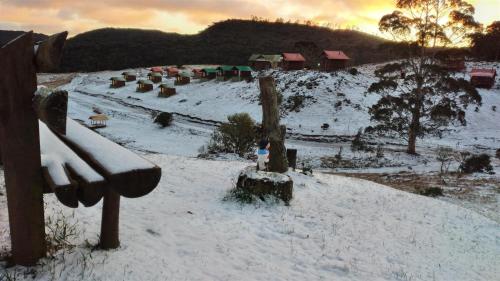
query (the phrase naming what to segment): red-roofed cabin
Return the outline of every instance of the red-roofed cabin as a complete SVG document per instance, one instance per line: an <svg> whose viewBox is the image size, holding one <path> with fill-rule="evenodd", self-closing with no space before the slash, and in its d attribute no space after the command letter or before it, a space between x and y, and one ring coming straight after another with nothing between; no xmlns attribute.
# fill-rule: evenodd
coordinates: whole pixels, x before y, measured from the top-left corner
<svg viewBox="0 0 500 281"><path fill-rule="evenodd" d="M201 79L203 76L203 74L202 69L194 69L192 70L193 74L193 78L197 79Z"/></svg>
<svg viewBox="0 0 500 281"><path fill-rule="evenodd" d="M346 68L348 63L350 59L344 52L340 51L334 51L324 50L321 56L320 68L322 71L326 71L328 72L340 70Z"/></svg>
<svg viewBox="0 0 500 281"><path fill-rule="evenodd" d="M175 67L168 67L166 68L167 76L170 77L176 77L179 73L179 69Z"/></svg>
<svg viewBox="0 0 500 281"><path fill-rule="evenodd" d="M150 70L152 72L162 73L163 75L163 71L162 67L151 67Z"/></svg>
<svg viewBox="0 0 500 281"><path fill-rule="evenodd" d="M305 58L299 53L283 53L282 56L283 57L282 64L282 69L285 70L300 70L304 68L305 60Z"/></svg>
<svg viewBox="0 0 500 281"><path fill-rule="evenodd" d="M470 74L471 78L470 83L474 86L478 88L492 88L495 82L496 74L496 69L472 69Z"/></svg>

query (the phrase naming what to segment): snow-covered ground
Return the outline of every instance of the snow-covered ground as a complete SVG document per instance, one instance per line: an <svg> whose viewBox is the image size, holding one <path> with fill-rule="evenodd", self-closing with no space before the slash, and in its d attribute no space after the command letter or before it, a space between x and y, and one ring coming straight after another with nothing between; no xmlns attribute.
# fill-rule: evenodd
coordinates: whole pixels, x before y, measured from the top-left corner
<svg viewBox="0 0 500 281"><path fill-rule="evenodd" d="M91 251L85 242L96 243L98 238L101 206L73 210L63 207L55 201L53 196L46 196L48 217L63 211L71 224L75 222L81 234L71 242L79 246L52 260L48 259L29 273L18 267L6 270L12 275L17 272L17 280L30 280L33 275L39 280L289 280L497 280L500 276L500 225L467 209L433 199L399 191L363 180L320 174L311 177L291 172L295 185L294 199L289 207L264 203L250 206L223 200L239 171L248 164L240 162L212 161L162 155L148 155L147 158L163 167L163 177L159 187L147 196L137 199L122 199L120 232L122 247L113 251Z"/></svg>
<svg viewBox="0 0 500 281"><path fill-rule="evenodd" d="M487 208L468 201L463 204L454 198L445 197L439 200L412 194L367 181L315 172L312 177L290 172L295 183L294 198L289 207L264 203L246 205L222 200L234 185L237 173L251 163L243 159L218 161L196 159L199 148L207 143L216 123L225 121L228 114L247 111L259 122L261 117L257 82L195 82L177 88L178 95L165 99L156 98L158 90L142 94L136 93L134 81L122 89L109 89L109 78L122 72L76 73L72 82L62 87L70 93L69 117L86 121L96 107L112 118L105 129L100 129L99 133L141 154L163 168L163 177L158 188L148 195L137 199L122 199L120 229L122 246L118 250L105 252L92 249L89 245L97 243L99 231L101 203L94 207L71 210L57 203L53 195L46 195L46 217L53 217L65 214L69 223L77 223L78 235L71 240L75 248L57 253L55 259L45 259L40 266L30 269L16 267L4 270L0 262L0 276L15 276L19 280L357 280L489 280L500 280L500 220L498 216L500 191L490 188ZM359 67L362 74L355 76L342 72L335 75L313 72L273 73L285 100L299 92L310 97L300 112L288 112L281 121L291 129L286 147L299 149L299 159L321 167L321 158L336 155L342 147L343 158L351 159L367 157L361 153L351 152L349 139L359 128L371 125L366 109L377 100L377 96L365 94L366 88L374 81L373 72L377 65ZM401 140L386 138L369 140L384 143L385 153L381 167L336 169L345 172L360 172L395 173L409 169L421 173L436 172L438 167L433 150L442 145L465 151L493 153L500 146L500 90L498 81L495 89L481 91L484 106L476 113L472 107L467 113L468 127L456 128L441 139L431 138L419 142L420 156L406 156ZM0 253L8 250L9 241L3 172L0 166ZM177 112L172 126L162 129L152 123L152 114L157 111ZM500 160L492 158L496 174L473 177L497 180L500 173ZM45 75L40 81L53 81L58 75ZM319 129L323 123L331 124L328 130ZM144 77L147 69L136 69Z"/></svg>

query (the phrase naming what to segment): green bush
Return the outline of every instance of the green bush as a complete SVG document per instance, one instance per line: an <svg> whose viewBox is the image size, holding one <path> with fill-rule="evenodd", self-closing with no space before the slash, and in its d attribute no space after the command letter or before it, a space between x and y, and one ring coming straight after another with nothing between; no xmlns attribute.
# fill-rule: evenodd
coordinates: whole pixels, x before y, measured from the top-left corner
<svg viewBox="0 0 500 281"><path fill-rule="evenodd" d="M235 153L242 157L251 152L255 146L256 132L256 126L255 122L248 113L239 113L228 116L228 123L225 123L215 130L208 145L209 152L214 153L220 152L231 153Z"/></svg>
<svg viewBox="0 0 500 281"><path fill-rule="evenodd" d="M160 125L163 128L170 126L173 120L173 115L170 113L166 112L162 112L155 116L154 123L156 123Z"/></svg>
<svg viewBox="0 0 500 281"><path fill-rule="evenodd" d="M431 197L443 196L443 189L439 187L429 187L431 188L427 188L419 192L419 194L426 196Z"/></svg>
<svg viewBox="0 0 500 281"><path fill-rule="evenodd" d="M486 172L490 173L493 172L493 168L490 161L490 156L486 154L480 154L476 155L472 155L467 158L462 162L460 166L460 170L464 173L468 173L467 174L479 172L479 173Z"/></svg>
<svg viewBox="0 0 500 281"><path fill-rule="evenodd" d="M349 68L349 72L351 75L355 75L359 74L359 72L357 68L351 68L350 70Z"/></svg>

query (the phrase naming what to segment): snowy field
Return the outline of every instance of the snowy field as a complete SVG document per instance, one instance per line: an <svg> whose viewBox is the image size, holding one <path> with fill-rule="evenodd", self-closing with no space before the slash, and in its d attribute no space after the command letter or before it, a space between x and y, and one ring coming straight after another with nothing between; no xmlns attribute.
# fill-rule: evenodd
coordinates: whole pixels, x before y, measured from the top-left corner
<svg viewBox="0 0 500 281"><path fill-rule="evenodd" d="M482 202L460 201L456 198L444 197L439 200L401 191L368 181L316 172L351 172L394 174L404 171L435 173L439 168L433 151L439 146L493 155L500 146L500 80L492 90L480 90L484 105L477 112L471 107L467 112L468 127L455 128L441 139L431 138L418 142L419 156L407 156L401 139L375 138L369 141L384 144L385 154L381 166L330 170L321 166L321 158L334 156L342 148L344 158L359 159L367 156L349 150L351 137L358 129L371 124L367 110L379 97L366 94L366 88L374 81L373 72L377 65L359 67L361 75L353 76L343 72L336 75L313 72L272 73L285 100L296 94L311 96L299 112L288 112L281 121L290 129L286 147L299 149L299 160L311 163L315 168L314 177L290 172L294 182L294 198L289 206L271 204L243 205L222 199L234 185L238 172L252 162L226 154L224 162L197 159L199 148L207 143L215 126L232 113L247 112L260 122L261 111L258 101L258 82L195 82L177 88L178 95L165 99L157 98L158 90L142 94L135 92L135 81L120 89L109 89L109 77L120 75L123 71L74 74L70 83L63 86L70 94L69 117L86 121L96 107L111 118L106 128L100 129L99 133L141 154L161 167L164 174L159 186L149 195L136 199L122 199L120 229L122 246L117 250L105 252L93 249L98 240L101 205L73 210L62 206L52 195L45 195L47 218L65 217L69 224L76 226L76 234L69 242L75 246L55 254L55 258L44 259L38 267L27 269L20 267L5 269L0 261L0 280L340 280L389 280L400 281L433 280L467 281L472 280L500 280L500 196L499 190L477 188L479 197L488 192L488 204L485 208ZM0 166L0 255L10 250L3 172ZM152 123L152 114L158 111L176 112L172 126L162 129ZM492 158L495 175L473 175L472 179L499 180L500 160ZM40 81L54 81L59 75L42 75ZM331 124L328 130L319 129L323 123ZM147 69L135 69L144 77Z"/></svg>
<svg viewBox="0 0 500 281"><path fill-rule="evenodd" d="M47 196L47 216L54 216L62 211L71 223L76 223L80 233L72 242L78 247L57 255L55 260L47 259L28 273L20 267L10 268L7 272L18 275L16 280L30 280L34 276L39 280L293 280L452 280L497 280L500 276L500 228L499 224L466 209L440 201L399 191L366 181L336 176L318 175L311 177L291 172L295 185L295 194L290 207L269 204L245 205L223 200L239 171L247 165L241 162L211 161L164 155L149 155L147 158L163 167L163 177L159 187L147 196L137 199L122 199L120 229L122 246L118 250L106 252L90 249L88 243L95 244L98 238L100 219L100 206L73 210L63 207L55 201L53 196ZM7 242L4 234L2 244Z"/></svg>

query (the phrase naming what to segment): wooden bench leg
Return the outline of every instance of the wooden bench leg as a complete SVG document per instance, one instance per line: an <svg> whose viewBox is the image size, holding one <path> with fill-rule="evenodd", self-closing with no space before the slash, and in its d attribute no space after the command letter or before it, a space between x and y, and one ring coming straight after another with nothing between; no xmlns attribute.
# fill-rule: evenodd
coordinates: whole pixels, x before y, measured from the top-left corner
<svg viewBox="0 0 500 281"><path fill-rule="evenodd" d="M100 248L105 249L114 249L120 247L119 236L119 219L120 199L120 195L112 190L111 188L107 188L103 200L102 218L101 227L100 244Z"/></svg>

